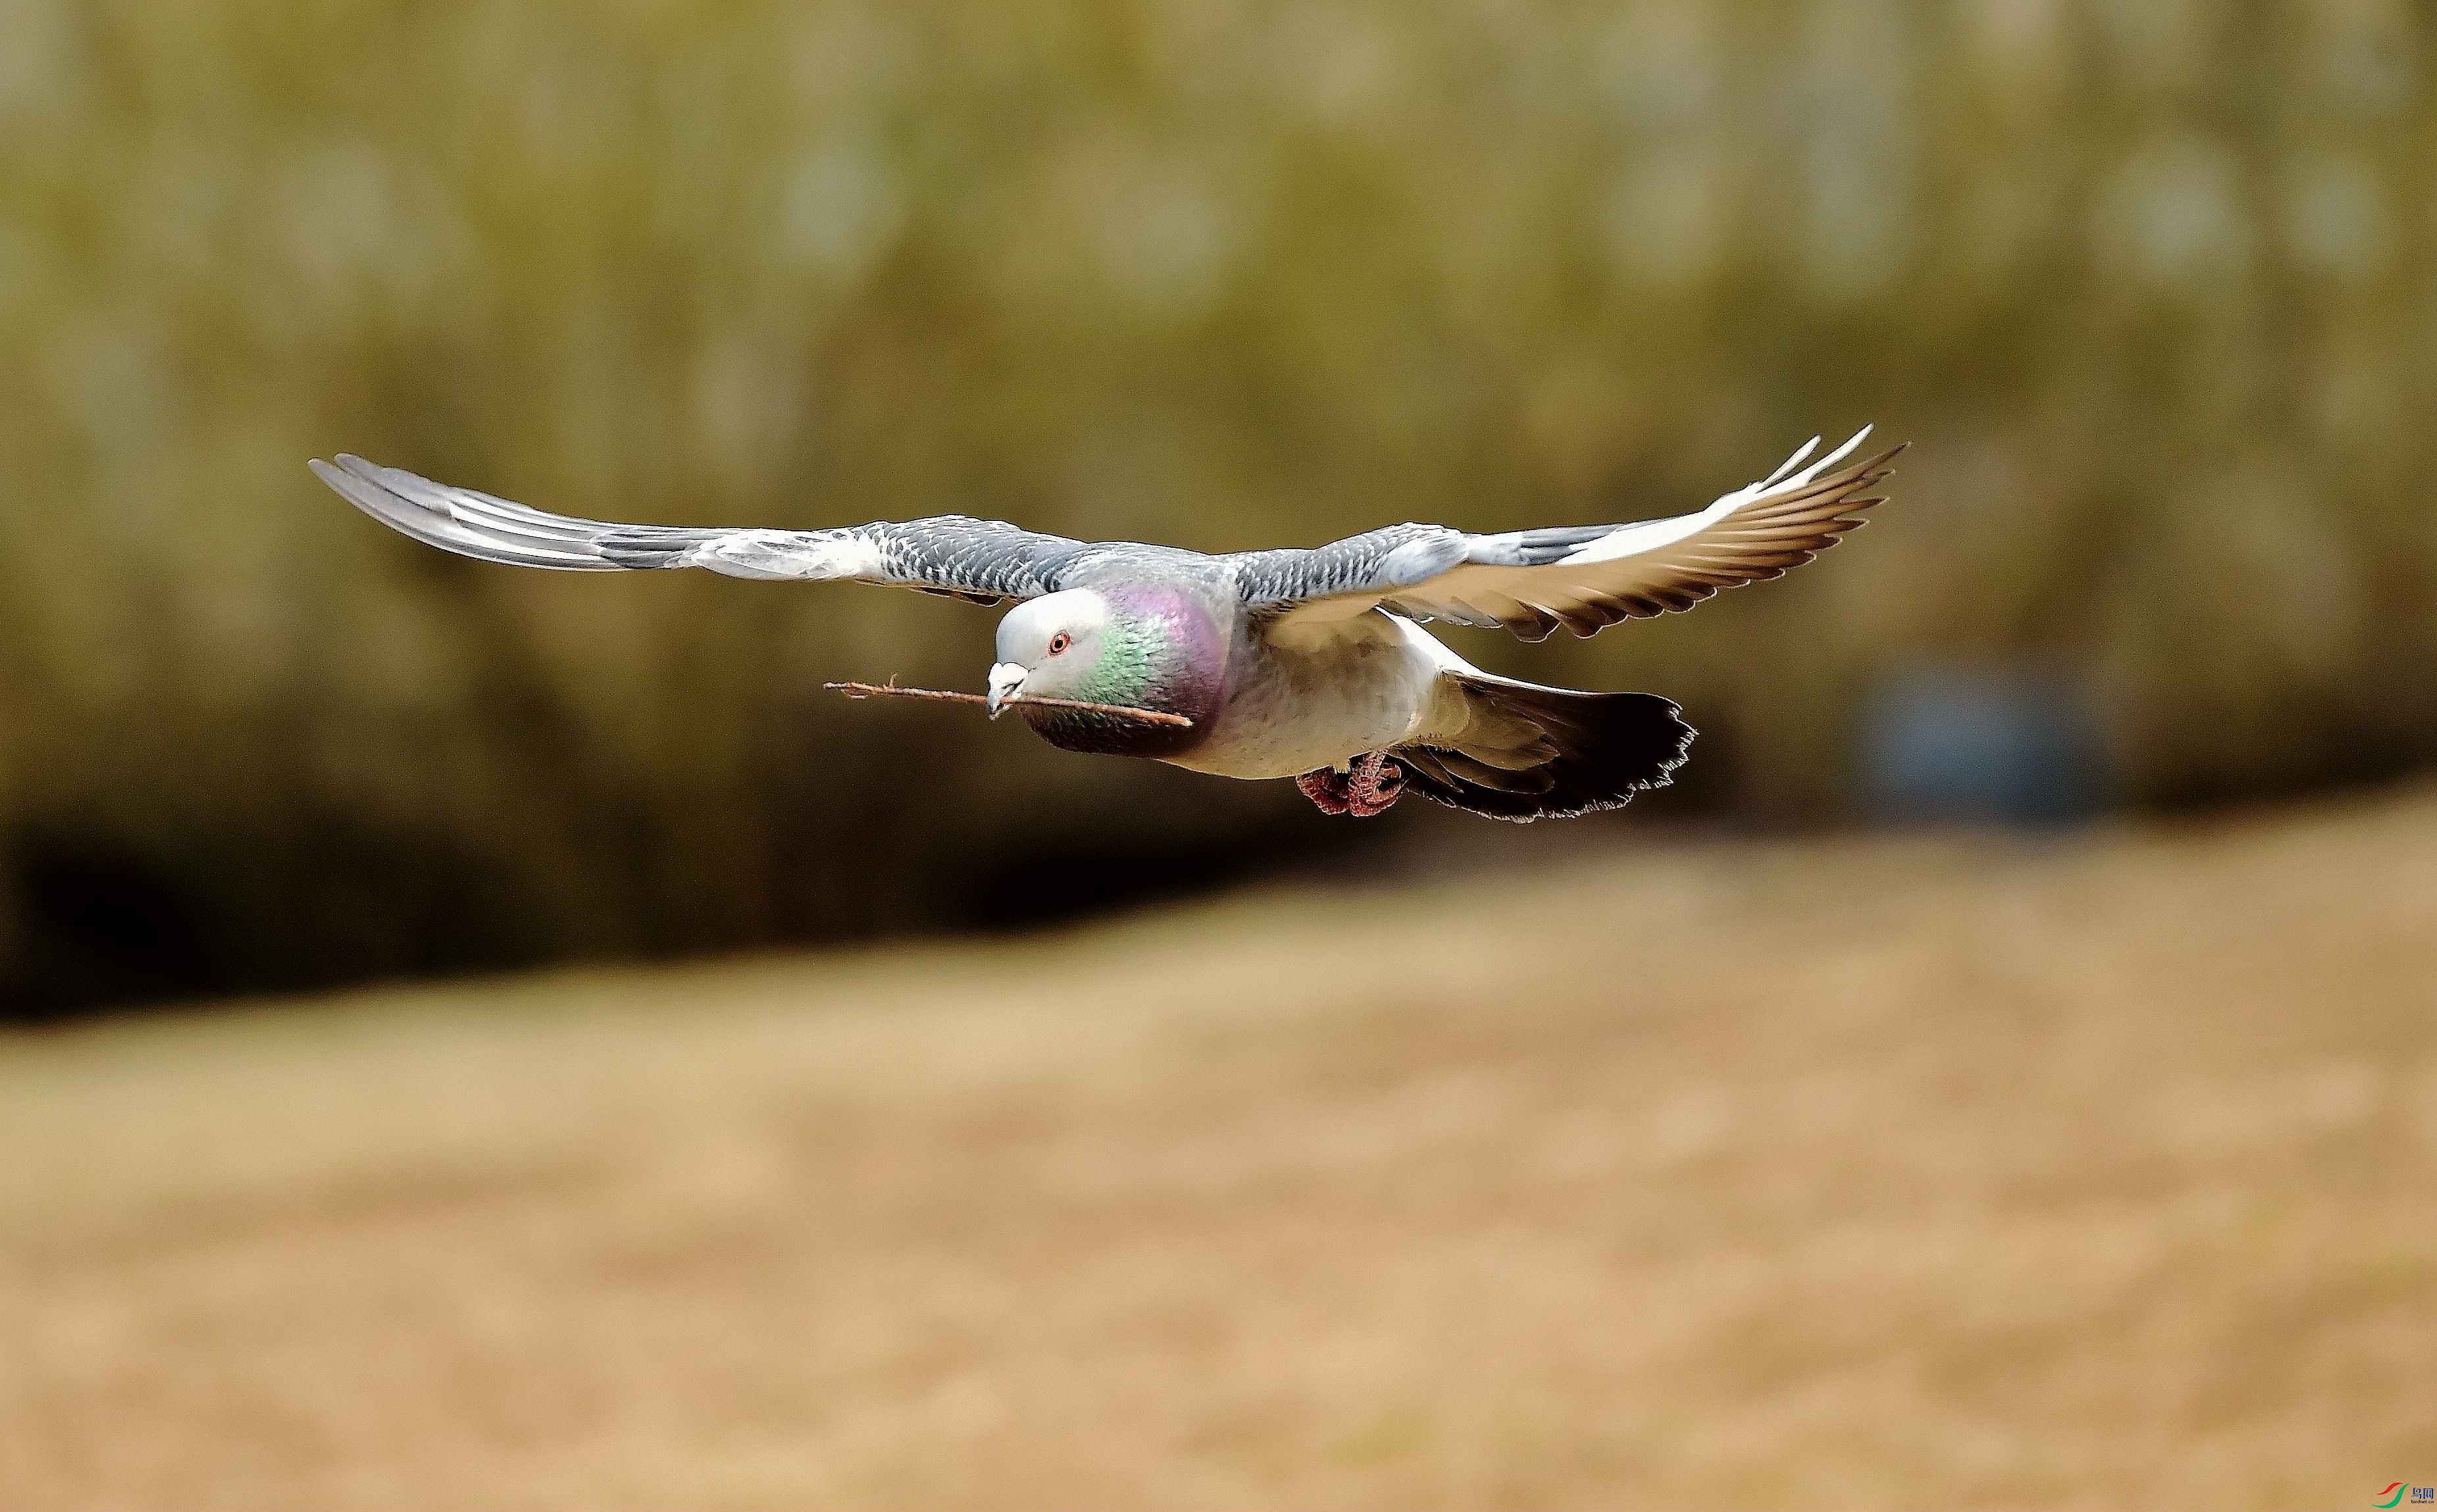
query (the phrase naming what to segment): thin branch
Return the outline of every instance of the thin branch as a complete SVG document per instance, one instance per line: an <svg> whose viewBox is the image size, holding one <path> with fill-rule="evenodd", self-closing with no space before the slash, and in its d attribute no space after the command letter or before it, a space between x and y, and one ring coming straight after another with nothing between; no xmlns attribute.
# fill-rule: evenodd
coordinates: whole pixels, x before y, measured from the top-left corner
<svg viewBox="0 0 2437 1512"><path fill-rule="evenodd" d="M1001 709L1026 706L1062 709L1113 715L1142 722L1190 729L1194 722L1184 715L1140 708L1055 697L1018 695L1001 699ZM892 682L882 685L850 681L824 683L824 688L856 699L887 696L988 706L985 695L960 692L901 687Z"/></svg>

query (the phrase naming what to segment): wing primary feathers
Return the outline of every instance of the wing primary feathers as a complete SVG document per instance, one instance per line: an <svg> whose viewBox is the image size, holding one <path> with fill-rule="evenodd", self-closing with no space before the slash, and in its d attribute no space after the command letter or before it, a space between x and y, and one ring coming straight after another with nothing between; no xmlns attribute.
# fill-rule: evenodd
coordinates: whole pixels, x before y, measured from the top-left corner
<svg viewBox="0 0 2437 1512"><path fill-rule="evenodd" d="M1821 443L1821 436L1815 435L1794 453L1774 472L1758 486L1763 489L1773 487L1780 483L1808 458ZM1869 433L1867 426L1855 441Z"/></svg>
<svg viewBox="0 0 2437 1512"><path fill-rule="evenodd" d="M369 464L343 454L336 466L317 460L310 464L317 476L365 513L416 540L459 554L518 565L574 571L613 571L618 566L579 549L546 544L471 527L447 511L432 509L389 486Z"/></svg>

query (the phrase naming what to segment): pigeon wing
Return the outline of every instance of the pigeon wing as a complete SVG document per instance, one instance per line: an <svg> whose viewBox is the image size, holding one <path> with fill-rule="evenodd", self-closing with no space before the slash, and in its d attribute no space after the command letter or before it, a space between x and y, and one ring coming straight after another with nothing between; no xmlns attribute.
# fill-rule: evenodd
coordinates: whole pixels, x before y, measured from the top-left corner
<svg viewBox="0 0 2437 1512"><path fill-rule="evenodd" d="M412 473L342 455L336 463L311 462L315 475L364 512L418 541L486 561L567 571L606 571L700 567L733 576L769 580L846 580L896 585L988 603L1054 592L1061 571L1091 548L1064 537L1031 532L1003 521L951 516L815 530L659 526L611 523L552 514L469 489L437 483Z"/></svg>
<svg viewBox="0 0 2437 1512"><path fill-rule="evenodd" d="M1279 629L1324 626L1378 607L1413 618L1505 628L1526 639L1540 640L1562 626L1587 637L1616 622L1689 608L1727 587L1775 577L1830 546L1881 498L1869 494L1902 447L1840 467L1869 434L1867 429L1829 455L1804 466L1818 444L1815 438L1773 474L1691 515L1628 524L1545 528L1481 536L1419 523L1391 527L1313 549L1246 554L1231 558L1246 607Z"/></svg>

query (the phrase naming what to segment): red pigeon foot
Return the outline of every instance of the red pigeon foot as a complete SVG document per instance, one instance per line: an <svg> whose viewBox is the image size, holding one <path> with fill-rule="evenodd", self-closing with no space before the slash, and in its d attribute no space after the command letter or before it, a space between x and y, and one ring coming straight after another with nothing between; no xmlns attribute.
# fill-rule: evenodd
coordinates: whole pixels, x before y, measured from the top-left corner
<svg viewBox="0 0 2437 1512"><path fill-rule="evenodd" d="M1298 787L1324 815L1343 815L1350 811L1352 803L1347 777L1327 767L1299 775L1295 780Z"/></svg>
<svg viewBox="0 0 2437 1512"><path fill-rule="evenodd" d="M1384 752L1371 752L1358 758L1347 784L1348 810L1356 818L1375 817L1387 811L1396 800L1404 786L1404 773Z"/></svg>

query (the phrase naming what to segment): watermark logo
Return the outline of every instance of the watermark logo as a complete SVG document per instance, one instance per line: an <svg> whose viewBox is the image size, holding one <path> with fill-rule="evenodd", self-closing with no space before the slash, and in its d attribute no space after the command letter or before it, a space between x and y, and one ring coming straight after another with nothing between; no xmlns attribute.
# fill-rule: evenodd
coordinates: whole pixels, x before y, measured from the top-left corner
<svg viewBox="0 0 2437 1512"><path fill-rule="evenodd" d="M2427 1505L2437 1506L2437 1485L2424 1486L2413 1486L2398 1481L2390 1485L2379 1493L2380 1500L2374 1501L2373 1506L2379 1508L2395 1508L2404 1502L2408 1493L2410 1502L2413 1506Z"/></svg>

